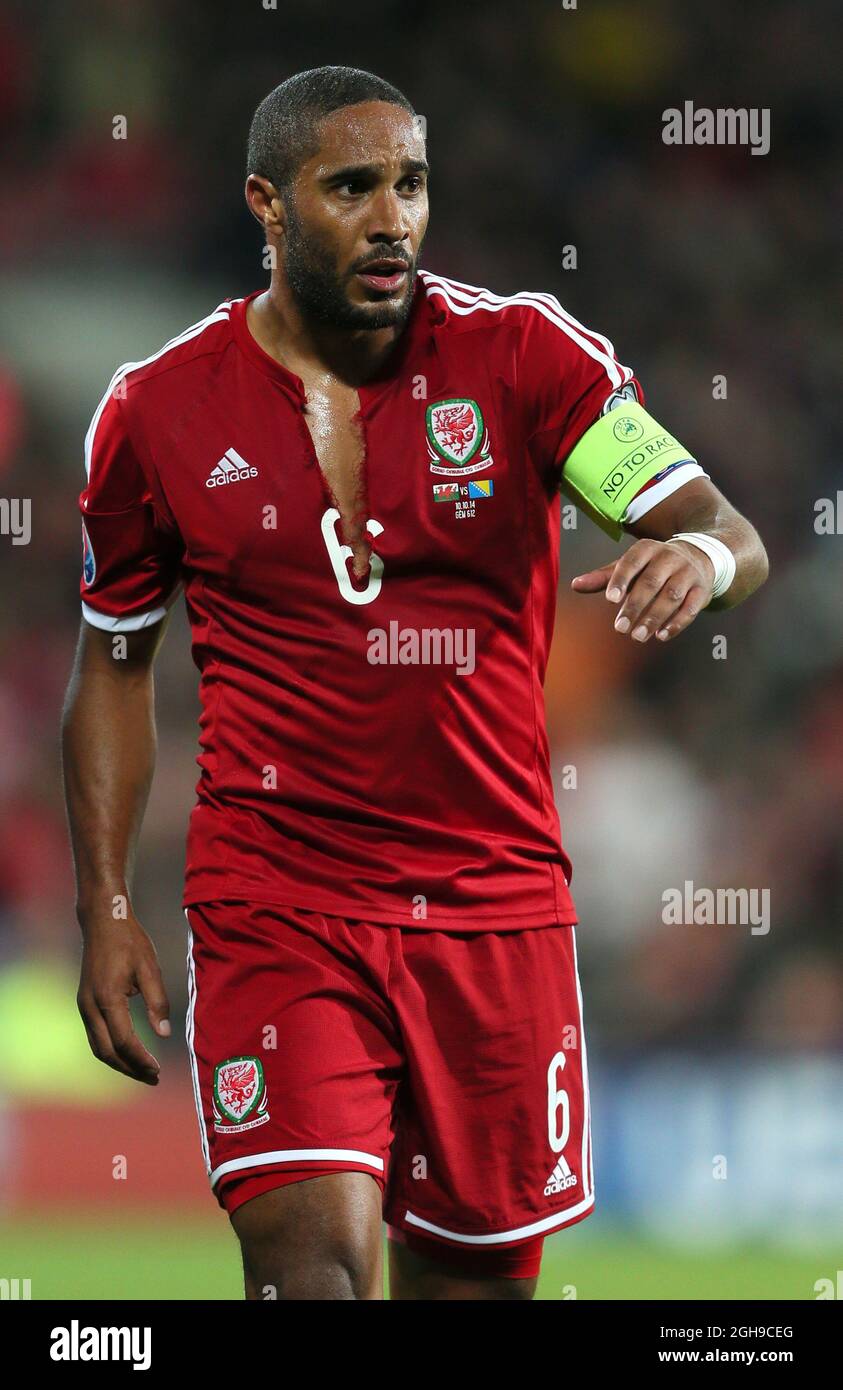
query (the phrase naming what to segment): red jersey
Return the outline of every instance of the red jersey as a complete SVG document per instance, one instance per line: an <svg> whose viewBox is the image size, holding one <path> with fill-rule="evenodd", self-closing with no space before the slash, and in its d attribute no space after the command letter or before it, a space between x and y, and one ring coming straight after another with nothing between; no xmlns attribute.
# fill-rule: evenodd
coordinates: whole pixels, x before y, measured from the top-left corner
<svg viewBox="0 0 843 1390"><path fill-rule="evenodd" d="M89 623L118 633L158 622L183 586L201 695L198 799L189 826L184 905L225 898L286 905L369 922L463 931L516 929L577 921L552 788L542 689L554 618L560 534L559 478L563 461L614 392L639 388L606 339L582 327L547 293L500 296L420 270L408 323L384 372L359 389L371 563L364 581L352 577L338 513L321 471L306 420L303 381L260 349L246 322L247 299L230 299L146 360L119 368L92 421L86 440L88 483L79 500L84 523L83 612Z"/></svg>

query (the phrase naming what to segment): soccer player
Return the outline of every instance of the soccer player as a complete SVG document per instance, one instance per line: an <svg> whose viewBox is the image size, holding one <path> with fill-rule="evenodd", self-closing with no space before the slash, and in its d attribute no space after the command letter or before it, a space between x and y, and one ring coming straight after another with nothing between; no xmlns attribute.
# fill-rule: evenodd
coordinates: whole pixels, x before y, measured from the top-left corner
<svg viewBox="0 0 843 1390"><path fill-rule="evenodd" d="M623 555L572 581L577 593L604 593L620 640L673 640L704 608L736 605L766 578L766 555L755 531L724 498L686 448L645 410L640 385L603 336L579 323L548 293L495 294L417 267L428 220L427 165L420 121L401 92L367 72L328 66L287 79L258 106L249 135L246 198L272 252L270 288L226 301L146 359L119 367L86 434L81 635L64 716L64 766L84 944L79 1005L94 1055L127 1076L154 1086L160 1067L133 1030L127 999L140 992L157 1036L169 1035L167 996L153 945L130 908L131 865L155 763L153 660L182 587L201 681L200 776L187 844L188 1046L206 1172L241 1241L247 1298L364 1299L382 1298L381 1221L388 1221L392 1298L525 1299L534 1293L544 1236L588 1216L594 1201L586 1047L575 951L576 913L553 800L542 691L558 581L561 486L610 536L635 538Z"/></svg>

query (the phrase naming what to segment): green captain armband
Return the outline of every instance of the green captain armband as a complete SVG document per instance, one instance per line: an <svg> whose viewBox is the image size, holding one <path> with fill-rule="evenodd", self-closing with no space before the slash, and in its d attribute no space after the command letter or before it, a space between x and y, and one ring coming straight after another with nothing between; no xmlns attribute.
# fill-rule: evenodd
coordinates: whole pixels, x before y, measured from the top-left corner
<svg viewBox="0 0 843 1390"><path fill-rule="evenodd" d="M563 469L560 490L616 541L621 538L623 521L628 505L645 484L658 478L680 462L694 461L693 455L669 433L637 402L625 402L599 419L588 429L568 456Z"/></svg>

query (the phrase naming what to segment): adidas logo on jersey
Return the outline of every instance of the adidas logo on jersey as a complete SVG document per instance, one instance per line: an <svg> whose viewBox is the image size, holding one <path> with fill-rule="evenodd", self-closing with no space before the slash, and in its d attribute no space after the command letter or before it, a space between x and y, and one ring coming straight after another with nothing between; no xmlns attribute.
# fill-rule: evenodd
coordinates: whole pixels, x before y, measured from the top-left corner
<svg viewBox="0 0 843 1390"><path fill-rule="evenodd" d="M233 448L229 448L213 469L205 484L209 489L258 476L258 470L246 462Z"/></svg>
<svg viewBox="0 0 843 1390"><path fill-rule="evenodd" d="M564 1158L560 1158L549 1177L543 1195L548 1196L559 1194L576 1185L577 1181L576 1175L571 1172Z"/></svg>

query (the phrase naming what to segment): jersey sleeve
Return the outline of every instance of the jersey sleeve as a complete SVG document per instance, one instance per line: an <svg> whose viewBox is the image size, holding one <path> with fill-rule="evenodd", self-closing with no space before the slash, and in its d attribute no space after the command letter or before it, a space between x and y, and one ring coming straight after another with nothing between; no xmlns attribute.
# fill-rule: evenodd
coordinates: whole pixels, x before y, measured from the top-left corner
<svg viewBox="0 0 843 1390"><path fill-rule="evenodd" d="M545 484L555 491L562 481L565 462L584 434L601 416L629 401L646 405L645 394L632 368L619 362L610 339L576 321L552 295L534 295L535 305L525 312L519 357L519 392L526 415L525 425L528 449ZM623 522L628 526L692 477L706 476L696 460L691 457L672 467L665 477L650 481L631 499Z"/></svg>
<svg viewBox="0 0 843 1390"><path fill-rule="evenodd" d="M128 435L119 397L108 391L93 418L85 440L87 483L79 498L82 526L83 561L80 589L84 619L96 627L115 632L136 630L160 622L180 590L181 547L177 536L160 523L145 475Z"/></svg>

